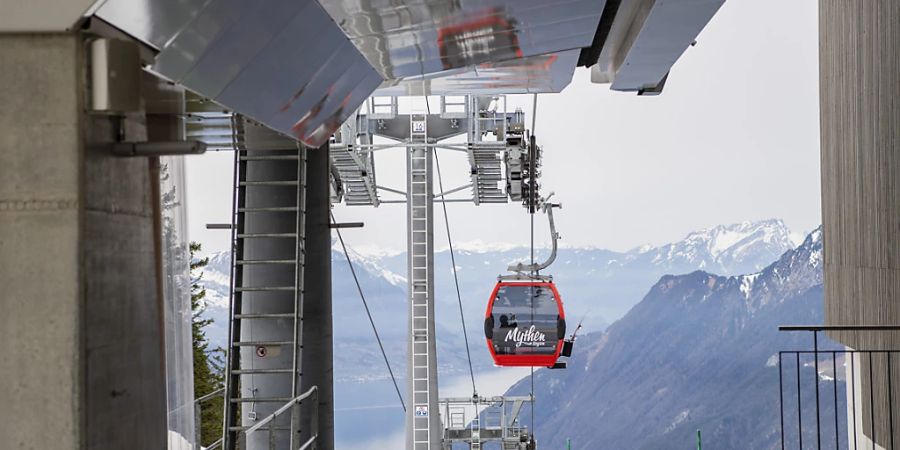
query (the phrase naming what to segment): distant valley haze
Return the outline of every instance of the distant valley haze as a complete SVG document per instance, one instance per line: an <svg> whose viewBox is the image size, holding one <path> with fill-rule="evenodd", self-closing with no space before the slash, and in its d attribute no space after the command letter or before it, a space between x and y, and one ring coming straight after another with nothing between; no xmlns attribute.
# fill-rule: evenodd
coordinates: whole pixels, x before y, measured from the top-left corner
<svg viewBox="0 0 900 450"><path fill-rule="evenodd" d="M591 247L563 247L548 273L552 273L563 298L570 324L584 319L583 337L576 343L576 354L566 371L537 372L538 389L542 389L548 377L569 379L585 371L584 358L599 351L598 343L623 335L613 333L606 338L607 326L612 332L629 324L639 336L662 333L669 327L680 329L688 324L699 333L670 341L674 347L667 349L665 341L654 344L660 351L678 354L693 339L719 330L714 315L747 314L765 310L765 331L771 335L779 321L794 319L808 322L821 320L821 292L813 289L820 279L818 262L821 256L821 233L817 231L796 251L804 236L790 230L781 219L720 225L692 232L677 241L657 246L642 246L623 252ZM365 448L366 442L393 442L402 437L402 414L341 248L335 243L332 250L336 396L338 442L349 448ZM481 328L486 302L498 275L504 273L508 264L528 258L528 247L494 244L486 245L459 245L455 255L476 380L490 380L493 391L480 391L484 395L499 395L522 376L521 371L494 367L486 348ZM407 304L405 254L374 248L359 251L351 247L349 252L396 375L405 377ZM800 286L805 293L802 301L767 300L750 310L720 310L715 302L687 318L676 308L646 306L659 284L674 280L713 276L721 286L731 286L727 292L755 300L773 285L764 274L773 270L773 262L790 258L798 260L807 256L790 271L805 270ZM463 387L467 384L468 370L449 255L446 249L435 253L436 312L440 381ZM206 316L215 320L208 333L215 345L225 345L227 329L229 253L213 253L202 280L208 291ZM709 397L691 397L696 405L682 421L688 427L701 412L715 410L717 403ZM769 356L780 349L777 335L772 340L759 342L757 355ZM557 404L557 394L541 393L541 407ZM617 383L628 383L631 373L616 373ZM646 366L644 377L665 377ZM539 427L538 436L562 437ZM632 319L641 304L643 320ZM541 259L549 249L539 248L536 256ZM763 369L753 357L749 367ZM593 383L589 376L576 383ZM616 420L639 420L625 415ZM573 448L593 449L598 447L579 445ZM726 347L737 356L738 347ZM603 374L603 384L612 386ZM669 448L654 444L647 448ZM631 354L643 358L643 351ZM738 357L733 364L745 364Z"/></svg>

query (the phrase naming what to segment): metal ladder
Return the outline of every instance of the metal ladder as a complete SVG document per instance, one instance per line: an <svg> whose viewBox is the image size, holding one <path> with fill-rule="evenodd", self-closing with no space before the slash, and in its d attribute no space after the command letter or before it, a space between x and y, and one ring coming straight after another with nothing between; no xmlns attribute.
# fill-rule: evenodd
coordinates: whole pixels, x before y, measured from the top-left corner
<svg viewBox="0 0 900 450"><path fill-rule="evenodd" d="M429 309L431 286L428 259L430 254L429 243L431 212L429 206L431 202L430 151L427 147L427 117L423 114L410 114L410 135L408 153L408 181L409 223L411 251L409 257L411 309L410 337L412 350L409 362L412 368L412 407L414 411L412 432L413 450L429 450L431 446L430 414L436 414L438 411L430 411L431 397L430 387L432 374L429 362L429 352L430 342L433 338L429 332L429 321L432 313Z"/></svg>
<svg viewBox="0 0 900 450"><path fill-rule="evenodd" d="M245 125L242 118L236 118L233 124L235 159L234 208L232 228L233 258L229 340L230 344L226 368L226 388L224 446L226 450L238 450L241 434L251 427L242 425L241 408L251 407L250 417L253 421L258 403L266 411L258 419L301 394L303 307L306 214L306 148L298 144L293 150L279 144L278 149L248 149L243 138ZM286 321L292 325L291 332L282 339L252 339L253 321ZM295 179L261 179L247 174L261 172L247 169L256 164L297 164ZM276 395L257 395L256 377L289 377L290 392L280 392ZM279 285L251 285L249 271L280 272L286 275L293 268L293 282ZM274 240L282 250L288 245L293 246L293 258L267 257L264 250L251 246L260 240ZM292 310L268 311L260 302L270 301L266 295L289 292L293 297ZM265 229L263 220L252 220L251 215L267 214L280 219L284 223L285 215L293 216L292 229ZM265 196L267 204L259 204L260 195L247 195L257 189L279 189L283 195L286 187L296 187L294 196L289 195ZM272 428L283 432L290 431L291 448L295 448L298 424L291 420L290 425L281 424ZM283 349L289 351L290 357L277 359L279 366L273 367L269 364L257 363L270 353L281 355ZM246 258L248 248L254 248L253 254ZM281 378L281 384L287 385L286 380Z"/></svg>
<svg viewBox="0 0 900 450"><path fill-rule="evenodd" d="M482 444L480 436L481 429L480 422L480 416L476 404L474 417L470 423L471 440L470 445L470 450L482 450Z"/></svg>

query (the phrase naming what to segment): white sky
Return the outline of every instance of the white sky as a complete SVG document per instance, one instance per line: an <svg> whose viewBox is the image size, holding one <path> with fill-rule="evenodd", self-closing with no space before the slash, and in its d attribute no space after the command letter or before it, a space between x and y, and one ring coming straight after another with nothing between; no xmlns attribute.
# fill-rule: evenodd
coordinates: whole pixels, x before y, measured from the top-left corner
<svg viewBox="0 0 900 450"><path fill-rule="evenodd" d="M540 94L535 132L544 148L543 192L554 191L563 208L556 217L565 246L587 245L622 250L646 243L659 244L680 239L690 231L719 224L780 217L795 231L808 231L820 223L817 0L729 0L673 68L663 94L654 98L610 91L607 85L590 84L588 70L578 69L571 85L560 94ZM206 222L229 222L233 155L227 152L188 158L188 218L191 239L202 242L206 251L226 250L230 232L204 229ZM492 205L448 204L454 242L528 244L528 216L520 205ZM362 250L406 248L404 205L385 205L379 208L337 206L334 213L339 221L366 221L365 229L345 231L348 244ZM402 151L387 151L376 154L378 184L401 188L406 184ZM468 182L468 169L463 153L442 152L445 190ZM439 248L446 242L440 210L436 205L435 242ZM510 105L521 105L530 114L531 96L510 98ZM546 239L545 218L538 217L538 244Z"/></svg>

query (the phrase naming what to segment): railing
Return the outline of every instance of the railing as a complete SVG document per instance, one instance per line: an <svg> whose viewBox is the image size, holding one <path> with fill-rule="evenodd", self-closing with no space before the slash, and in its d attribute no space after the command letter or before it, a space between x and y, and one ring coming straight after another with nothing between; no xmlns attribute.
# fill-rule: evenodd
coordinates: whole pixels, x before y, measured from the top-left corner
<svg viewBox="0 0 900 450"><path fill-rule="evenodd" d="M225 389L224 387L198 398L194 402L194 415L195 423L194 427L195 431L195 445L199 448L201 448L202 417L202 404L212 399L224 397ZM220 448L223 440L220 438L205 449L207 450L214 450Z"/></svg>
<svg viewBox="0 0 900 450"><path fill-rule="evenodd" d="M310 399L311 412L309 429L312 434L305 442L296 447L292 446L291 450L306 450L318 439L318 389L315 385L309 390L289 401L268 416L260 420L254 425L240 433L239 439L240 443L238 448L247 449L246 439L250 435L264 428L268 433L268 450L276 450L276 420L290 410L291 430L299 430L301 409L300 405L305 399ZM201 404L211 399L224 396L225 389L223 388L195 400L194 404L195 412L195 440L199 447L201 431ZM223 439L218 439L204 450L215 450L222 447Z"/></svg>
<svg viewBox="0 0 900 450"><path fill-rule="evenodd" d="M803 331L812 333L813 350L780 351L778 355L781 449L788 449L894 449L896 431L894 425L894 394L895 384L891 366L900 362L899 350L858 350L827 343L825 349L820 348L819 333L823 331L844 331L877 332L900 331L900 326L780 326L779 331Z"/></svg>
<svg viewBox="0 0 900 450"><path fill-rule="evenodd" d="M318 439L318 391L317 386L313 386L307 391L288 402L274 412L243 432L239 438L241 444L239 448L247 449L246 441L247 437L265 427L268 432L268 450L276 450L276 419L290 410L291 422L291 430L299 430L301 410L300 406L303 401L309 398L311 407L310 424L309 428L312 434L307 440L295 448L293 442L294 437L293 432L291 438L291 450L306 450Z"/></svg>

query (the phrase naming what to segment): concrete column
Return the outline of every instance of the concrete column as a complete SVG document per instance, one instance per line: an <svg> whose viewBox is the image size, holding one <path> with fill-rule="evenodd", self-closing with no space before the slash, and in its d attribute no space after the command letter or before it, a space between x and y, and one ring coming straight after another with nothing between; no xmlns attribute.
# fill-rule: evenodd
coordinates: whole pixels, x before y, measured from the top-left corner
<svg viewBox="0 0 900 450"><path fill-rule="evenodd" d="M305 187L305 218L301 221L304 229L300 230L296 210L259 211L263 208L295 208L298 204L298 187L294 185L260 185L246 187L243 207L257 212L242 214L242 234L299 233L305 234L303 270L299 277L293 264L259 264L242 266L235 280L243 287L285 287L300 282L303 295L301 346L298 350L300 362L299 390L292 392L294 378L288 373L250 373L240 375L241 396L245 398L289 398L318 386L318 434L316 449L333 450L333 387L331 271L330 200L328 150L326 146L318 149L307 149L305 169L292 159L251 160L246 162L246 182L301 180ZM253 156L294 156L298 154L297 142L260 125L244 120L241 125L246 147ZM293 290L247 291L240 293L240 311L244 314L278 314L293 313L296 299ZM293 349L291 345L260 345L240 347L241 370L287 369L293 367ZM292 342L295 332L293 319L240 319L240 341L267 342ZM295 240L269 237L240 240L237 258L249 260L295 260ZM243 426L252 426L282 406L282 402L243 402L241 422ZM305 442L311 435L310 403L304 401L294 442ZM247 449L269 449L269 435L263 431L247 437ZM291 439L285 419L275 433L276 448L286 448ZM262 355L257 347L266 349Z"/></svg>
<svg viewBox="0 0 900 450"><path fill-rule="evenodd" d="M0 398L4 399L5 420L0 421L0 434L7 448L80 449L84 440L84 349L81 323L83 314L81 255L81 185L82 177L80 52L78 41L73 35L0 35L0 214L0 341Z"/></svg>
<svg viewBox="0 0 900 450"><path fill-rule="evenodd" d="M157 282L153 185L159 181L152 177L148 159L111 157L107 144L119 134L119 118L87 114L83 105L85 70L82 36L78 34L0 35L0 278L0 336L5 344L0 349L0 396L8 413L0 423L3 449L159 449L165 447L165 389L161 305ZM133 114L121 119L128 140L145 139L143 115Z"/></svg>
<svg viewBox="0 0 900 450"><path fill-rule="evenodd" d="M820 57L821 159L825 263L826 324L900 324L900 22L900 0L820 0ZM886 362L880 354L873 363L875 376L871 387L867 381L861 387L864 429L870 428L872 417L867 399L874 389L875 441L888 448L889 407L894 409L895 429L900 429L900 409L895 406L900 400L900 360L893 363L893 405L888 404ZM900 349L900 333L877 332L873 333L843 333L830 335L850 347L858 349ZM862 361L858 369L868 372L868 361ZM900 434L895 430L895 442L900 442Z"/></svg>

